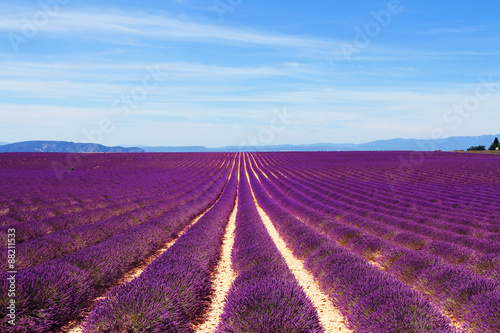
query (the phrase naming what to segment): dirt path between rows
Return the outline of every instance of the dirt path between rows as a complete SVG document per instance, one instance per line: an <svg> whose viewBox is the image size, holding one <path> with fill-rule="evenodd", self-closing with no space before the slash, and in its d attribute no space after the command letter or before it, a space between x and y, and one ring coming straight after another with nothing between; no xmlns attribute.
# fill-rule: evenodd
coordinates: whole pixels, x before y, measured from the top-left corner
<svg viewBox="0 0 500 333"><path fill-rule="evenodd" d="M61 332L68 333L83 333L83 324L86 320L96 302L107 297L107 296L111 291L120 286L131 281L139 276L146 268L149 265L158 257L166 251L193 225L210 209L213 207L211 206L197 217L194 219L178 233L178 237L168 242L160 249L156 251L138 266L135 267L126 273L124 275L119 281L102 296L95 299L93 305L84 311L84 312L80 318L70 323L61 329Z"/></svg>
<svg viewBox="0 0 500 333"><path fill-rule="evenodd" d="M344 326L346 321L340 312L333 304L327 295L322 292L319 287L312 274L303 268L303 264L301 260L295 258L291 250L286 245L285 241L283 240L267 215L257 203L257 209L261 218L265 225L268 232L284 258L289 268L292 272L298 282L312 302L317 311L320 322L326 332L352 332Z"/></svg>
<svg viewBox="0 0 500 333"><path fill-rule="evenodd" d="M346 333L351 332L345 325L346 321L341 313L333 304L327 295L321 291L318 284L311 273L304 269L303 262L295 257L292 252L287 246L285 241L281 237L269 217L259 205L252 188L251 191L259 214L267 230L297 281L311 301L318 314L319 320L325 331L329 333L334 332ZM254 172L251 166L247 166L247 177L249 172Z"/></svg>
<svg viewBox="0 0 500 333"><path fill-rule="evenodd" d="M69 323L62 328L60 332L67 333L83 333L83 326L92 309L96 302L107 297L111 291L120 286L131 281L139 276L146 268L149 265L157 258L174 245L177 240L193 225L199 221L218 201L222 195L222 191L221 194L214 204L207 208L179 232L176 238L168 242L160 249L156 251L139 265L127 272L113 287L106 291L104 295L95 299L92 306L86 309L82 315L77 319ZM233 171L234 171L235 161L231 168L231 173L228 179L229 180Z"/></svg>
<svg viewBox="0 0 500 333"><path fill-rule="evenodd" d="M444 316L450 319L451 323L451 326L455 328L459 332L463 332L463 322L456 318L451 314L449 312L443 311L440 307L436 306L437 310ZM382 266L376 259L371 259L373 260L366 259L366 262L383 271L387 273L387 269ZM426 297L427 296L412 286L408 285L410 288L420 294L423 298L427 298L432 304L433 302ZM258 168L265 176L264 169L263 171L254 159L254 165L252 166ZM346 246L332 239L332 241L341 247L347 249ZM306 224L307 224L301 217L294 216L299 220ZM258 208L259 212L261 209L259 206ZM254 175L258 178L257 174ZM262 211L264 214L266 213ZM348 330L345 332L349 332ZM331 331L326 330L329 332ZM405 281L400 281L403 282Z"/></svg>
<svg viewBox="0 0 500 333"><path fill-rule="evenodd" d="M221 257L218 263L215 273L215 278L213 281L214 294L211 300L210 308L207 310L205 321L198 326L193 328L194 333L211 333L215 331L219 323L223 310L225 304L226 296L232 284L236 278L236 273L232 270L231 265L232 265L231 254L234 243L235 231L236 226L235 223L237 211L238 201L236 198L235 206L228 222L223 240L221 251Z"/></svg>

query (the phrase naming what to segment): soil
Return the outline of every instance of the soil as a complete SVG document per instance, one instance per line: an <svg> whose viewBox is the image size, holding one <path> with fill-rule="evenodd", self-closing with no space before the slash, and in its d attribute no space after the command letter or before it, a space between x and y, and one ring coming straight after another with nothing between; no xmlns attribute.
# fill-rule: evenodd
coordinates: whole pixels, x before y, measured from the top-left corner
<svg viewBox="0 0 500 333"><path fill-rule="evenodd" d="M204 322L198 326L193 328L195 333L213 333L217 327L225 305L226 296L233 282L236 278L236 274L231 267L231 253L234 242L235 223L237 210L237 201L236 199L235 207L230 217L223 240L221 251L221 257L217 266L215 276L213 283L214 293L211 300L210 306L205 316Z"/></svg>

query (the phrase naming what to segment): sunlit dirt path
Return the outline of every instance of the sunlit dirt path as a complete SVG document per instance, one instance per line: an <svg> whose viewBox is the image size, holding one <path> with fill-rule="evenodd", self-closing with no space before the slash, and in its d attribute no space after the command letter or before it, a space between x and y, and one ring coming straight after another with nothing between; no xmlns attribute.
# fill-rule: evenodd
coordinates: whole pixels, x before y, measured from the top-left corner
<svg viewBox="0 0 500 333"><path fill-rule="evenodd" d="M285 241L282 239L269 217L258 204L252 188L252 194L256 203L257 209L262 220L267 230L281 254L285 260L289 268L306 294L311 300L314 306L317 311L320 322L326 332L351 332L345 325L346 321L338 309L333 304L327 295L322 292L319 287L312 274L303 268L303 262L295 257L290 249L286 245ZM247 164L247 177L249 172L254 172Z"/></svg>
<svg viewBox="0 0 500 333"><path fill-rule="evenodd" d="M211 300L210 308L206 314L204 322L193 329L195 333L209 333L214 332L217 327L224 308L226 296L232 284L236 278L236 274L231 267L231 253L234 243L235 223L237 211L238 200L236 200L235 207L230 217L224 237L221 252L221 256L215 272L215 277L213 281L214 294Z"/></svg>
<svg viewBox="0 0 500 333"><path fill-rule="evenodd" d="M94 304L98 301L107 297L108 294L114 289L137 278L146 268L149 265L158 257L174 245L177 240L193 225L201 219L205 213L213 207L213 205L208 208L201 214L194 219L178 233L178 237L166 243L162 248L158 250L150 256L138 266L135 267L126 273L117 283L117 284L108 290L105 295L102 296L95 299ZM70 323L61 329L61 332L70 333L83 333L83 324L86 320L91 311L93 305L87 309L80 318Z"/></svg>

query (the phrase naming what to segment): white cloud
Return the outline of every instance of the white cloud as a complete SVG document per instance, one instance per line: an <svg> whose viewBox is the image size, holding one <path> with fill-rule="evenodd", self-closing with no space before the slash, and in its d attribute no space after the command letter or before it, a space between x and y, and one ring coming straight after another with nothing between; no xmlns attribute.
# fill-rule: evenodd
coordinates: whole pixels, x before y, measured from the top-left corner
<svg viewBox="0 0 500 333"><path fill-rule="evenodd" d="M430 29L421 33L422 34L449 34L456 33L461 34L466 33L483 31L483 30L487 27L483 25L481 26L467 27L463 27L451 28L453 27L438 28Z"/></svg>
<svg viewBox="0 0 500 333"><path fill-rule="evenodd" d="M420 33L421 34L461 34L477 32L482 32L492 28L496 27L500 24L497 22L496 23L492 23L472 26L444 27L435 28L429 29Z"/></svg>
<svg viewBox="0 0 500 333"><path fill-rule="evenodd" d="M287 35L274 32L263 32L250 29L234 28L226 25L222 26L181 20L169 17L164 13L155 15L141 12L129 13L118 11L111 12L91 11L74 11L64 10L55 15L45 24L40 26L40 31L53 34L71 36L71 38L104 39L118 44L124 41L116 36L140 37L144 39L175 40L193 40L202 42L217 41L232 43L249 44L277 47L311 48L334 51L338 53L338 43L334 41L308 37ZM33 13L33 8L6 7L12 10L0 12L0 31L21 33L27 17L28 23Z"/></svg>

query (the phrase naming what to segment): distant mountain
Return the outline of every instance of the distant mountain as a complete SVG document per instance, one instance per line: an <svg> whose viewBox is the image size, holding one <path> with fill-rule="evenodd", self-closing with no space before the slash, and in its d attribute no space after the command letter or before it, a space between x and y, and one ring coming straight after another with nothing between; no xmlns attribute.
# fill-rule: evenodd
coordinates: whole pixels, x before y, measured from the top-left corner
<svg viewBox="0 0 500 333"><path fill-rule="evenodd" d="M500 137L500 134L496 135L473 136L463 137L453 137L434 140L402 139L379 140L371 142L359 144L348 144L323 143L300 145L270 145L248 146L228 146L217 148L207 148L202 146L190 147L148 147L143 149L148 152L170 152L179 151L190 152L194 151L203 152L215 152L268 151L384 151L388 150L397 151L424 151L441 150L446 151L461 150L465 150L471 146L482 145L489 146L495 137Z"/></svg>
<svg viewBox="0 0 500 333"><path fill-rule="evenodd" d="M229 152L252 151L259 151L263 152L268 151L323 151L354 150L355 144L337 144L319 143L317 144L293 145L287 144L279 145L275 145L243 146L228 146L217 148L208 148L208 151L213 152L222 152L220 151Z"/></svg>
<svg viewBox="0 0 500 333"><path fill-rule="evenodd" d="M81 153L116 153L121 152L125 153L144 152L142 149L134 147L130 148L126 148L118 146L114 147L109 147L98 144L90 143L77 143L62 141L23 141L25 142L20 142L3 145L0 146L0 153L3 152L59 152L70 153L74 152Z"/></svg>
<svg viewBox="0 0 500 333"><path fill-rule="evenodd" d="M144 150L146 152L206 152L210 149L203 146L160 146L156 147L146 146L140 146L140 148Z"/></svg>
<svg viewBox="0 0 500 333"><path fill-rule="evenodd" d="M471 146L484 145L488 147L493 141L495 137L500 137L500 134L498 135L468 136L452 137L434 140L400 139L380 140L356 145L355 150L421 150L425 151L432 150L441 150L445 151L460 150L465 150Z"/></svg>
<svg viewBox="0 0 500 333"><path fill-rule="evenodd" d="M99 144L83 143L76 143L60 141L31 141L21 142L4 145L0 145L0 152L216 152L267 151L384 151L388 150L397 151L424 151L441 150L445 151L460 150L465 150L471 146L484 145L488 148L496 136L500 138L500 134L496 135L470 136L452 137L434 140L400 139L379 140L371 142L359 144L346 144L324 143L297 145L269 145L247 146L229 146L214 148L209 148L202 146L156 146L124 147L120 146L114 147L107 147Z"/></svg>

